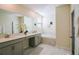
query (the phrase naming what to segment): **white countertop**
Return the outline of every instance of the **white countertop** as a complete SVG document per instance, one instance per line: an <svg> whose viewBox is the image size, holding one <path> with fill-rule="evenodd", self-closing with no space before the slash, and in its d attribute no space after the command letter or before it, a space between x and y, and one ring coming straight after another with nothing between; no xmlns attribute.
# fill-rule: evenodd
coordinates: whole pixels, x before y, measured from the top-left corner
<svg viewBox="0 0 79 59"><path fill-rule="evenodd" d="M36 33L27 33L25 36L23 33L19 33L11 35L9 38L3 38L5 37L1 38L0 39L0 43L2 43L8 41L15 40L21 38L31 36L37 34L41 34L38 32Z"/></svg>

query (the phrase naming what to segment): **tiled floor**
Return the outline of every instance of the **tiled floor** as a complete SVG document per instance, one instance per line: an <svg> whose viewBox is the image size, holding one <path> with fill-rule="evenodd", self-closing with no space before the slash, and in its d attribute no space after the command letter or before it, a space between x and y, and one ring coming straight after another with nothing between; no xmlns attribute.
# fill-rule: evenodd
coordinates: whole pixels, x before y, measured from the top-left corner
<svg viewBox="0 0 79 59"><path fill-rule="evenodd" d="M41 44L35 48L31 48L25 51L24 54L27 55L70 55L71 54L70 51L66 51L66 50L55 47L51 46L52 45Z"/></svg>

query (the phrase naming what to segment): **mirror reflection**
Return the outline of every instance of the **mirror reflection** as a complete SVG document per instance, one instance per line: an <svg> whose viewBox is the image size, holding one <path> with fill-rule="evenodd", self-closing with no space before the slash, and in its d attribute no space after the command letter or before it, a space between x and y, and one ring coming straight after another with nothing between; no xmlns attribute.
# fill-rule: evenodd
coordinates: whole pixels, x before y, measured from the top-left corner
<svg viewBox="0 0 79 59"><path fill-rule="evenodd" d="M38 20L33 18L29 16L27 16L17 13L7 11L0 9L0 34L11 34L18 33L31 32L37 32L37 29L38 31L41 27L41 23L37 23L42 21L38 21ZM35 24L36 24L36 25L35 26Z"/></svg>

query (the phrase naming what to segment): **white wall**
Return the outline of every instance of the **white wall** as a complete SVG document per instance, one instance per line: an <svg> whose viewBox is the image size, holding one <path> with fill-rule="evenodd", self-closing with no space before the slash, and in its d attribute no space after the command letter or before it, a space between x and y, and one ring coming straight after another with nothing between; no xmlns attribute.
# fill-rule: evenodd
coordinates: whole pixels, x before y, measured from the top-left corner
<svg viewBox="0 0 79 59"><path fill-rule="evenodd" d="M42 33L43 32L43 28L42 21L42 19L43 21L42 16L37 17L39 18L34 19L34 22L33 23L37 25L35 27L34 25L34 30L38 30L37 31Z"/></svg>
<svg viewBox="0 0 79 59"><path fill-rule="evenodd" d="M43 17L43 36L46 37L52 38L56 38L56 14L55 7L51 9L53 11L51 13L52 17L48 16L49 17ZM51 25L50 26L50 22L51 20L53 24Z"/></svg>

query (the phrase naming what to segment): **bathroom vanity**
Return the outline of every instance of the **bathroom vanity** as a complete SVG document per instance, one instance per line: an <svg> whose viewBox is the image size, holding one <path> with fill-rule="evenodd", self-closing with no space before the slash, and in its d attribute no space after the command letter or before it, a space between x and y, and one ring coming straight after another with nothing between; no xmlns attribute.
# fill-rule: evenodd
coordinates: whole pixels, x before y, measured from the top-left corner
<svg viewBox="0 0 79 59"><path fill-rule="evenodd" d="M29 50L29 47L35 47L39 44L41 43L41 33L29 33L26 35L25 35L21 33L17 33L19 34L14 34L12 35L8 38L3 38L5 37L1 38L0 39L0 55L22 55L23 54L26 49L27 51L27 47ZM32 46L32 44L33 44L33 45Z"/></svg>

